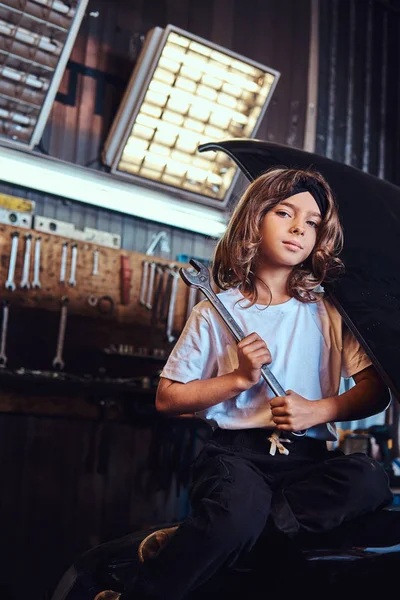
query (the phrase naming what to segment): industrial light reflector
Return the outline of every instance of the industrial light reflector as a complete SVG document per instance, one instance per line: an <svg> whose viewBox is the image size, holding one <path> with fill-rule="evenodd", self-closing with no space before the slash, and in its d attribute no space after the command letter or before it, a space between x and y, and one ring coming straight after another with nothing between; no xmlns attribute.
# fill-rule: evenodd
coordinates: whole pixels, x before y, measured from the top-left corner
<svg viewBox="0 0 400 600"><path fill-rule="evenodd" d="M89 0L5 0L0 2L0 142L9 145L32 149L40 140L74 42Z"/></svg>
<svg viewBox="0 0 400 600"><path fill-rule="evenodd" d="M254 136L280 76L277 71L231 52L170 25L166 29L154 28L148 35L105 145L102 160L111 167L111 172L125 178L140 180L144 183L169 187L177 194L209 205L225 207L237 170L225 154L200 155L197 151L199 144L231 138L250 138Z"/></svg>

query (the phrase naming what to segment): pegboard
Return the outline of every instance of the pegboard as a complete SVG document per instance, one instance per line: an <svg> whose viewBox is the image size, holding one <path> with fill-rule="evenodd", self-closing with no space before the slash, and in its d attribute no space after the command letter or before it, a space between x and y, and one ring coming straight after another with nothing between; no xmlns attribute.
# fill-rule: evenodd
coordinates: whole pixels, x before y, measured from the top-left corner
<svg viewBox="0 0 400 600"><path fill-rule="evenodd" d="M144 260L163 265L189 266L187 263L176 262L136 252L104 247L59 236L7 225L0 225L0 280L1 298L8 300L10 304L59 312L62 298L67 296L69 300L68 309L69 314L113 320L119 323L135 323L152 328L165 328L165 323L154 323L151 310L141 304L140 297ZM36 238L40 238L40 289L21 289L25 251L25 237L29 233L32 237L32 241L29 271L29 282L33 281ZM173 330L180 333L186 321L190 289L179 277L173 323ZM9 271L12 236L16 231L19 235L14 281L17 288L13 291L5 288ZM123 304L121 280L121 256L125 256L129 268L132 272L129 288L129 301ZM72 245L77 246L76 277L76 286L70 285L68 281L71 271ZM63 246L67 242L66 283L60 283L60 274ZM112 298L113 306L112 312L107 311L111 304L106 300L94 307L90 303L102 297ZM98 253L98 274L93 274L95 249ZM156 293L157 281L153 289ZM199 300L203 297L200 292Z"/></svg>

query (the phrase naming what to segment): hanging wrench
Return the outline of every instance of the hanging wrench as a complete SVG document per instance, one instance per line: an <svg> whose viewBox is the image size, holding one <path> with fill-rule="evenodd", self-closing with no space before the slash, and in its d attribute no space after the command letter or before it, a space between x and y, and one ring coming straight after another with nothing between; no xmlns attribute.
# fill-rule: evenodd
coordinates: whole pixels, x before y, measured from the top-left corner
<svg viewBox="0 0 400 600"><path fill-rule="evenodd" d="M237 342L241 341L245 336L245 334L215 293L210 286L210 278L209 269L199 261L192 259L188 262L195 268L195 273L191 272L183 267L179 268L179 273L184 282L189 286L194 286L201 290L221 317ZM266 364L261 366L261 375L267 383L275 396L285 396L286 392L279 383ZM305 435L306 431L300 431L298 432L291 432L297 435Z"/></svg>
<svg viewBox="0 0 400 600"><path fill-rule="evenodd" d="M22 279L20 283L20 288L25 289L30 289L29 277L30 267L31 245L32 241L32 236L33 235L29 234L25 236L26 243L25 241L25 251L23 269Z"/></svg>
<svg viewBox="0 0 400 600"><path fill-rule="evenodd" d="M145 300L145 294L147 289L148 281L148 272L149 262L145 260L143 260L143 265L142 278L140 294L140 304L145 305L146 301Z"/></svg>
<svg viewBox="0 0 400 600"><path fill-rule="evenodd" d="M73 244L75 245L72 245L71 268L70 273L70 277L68 281L69 285L74 286L76 285L76 276L77 256L77 244Z"/></svg>
<svg viewBox="0 0 400 600"><path fill-rule="evenodd" d="M19 236L19 232L14 232L11 234L12 240L12 244L10 254L10 260L9 265L8 278L5 284L6 288L14 291L16 287L14 280L15 269L17 256Z"/></svg>
<svg viewBox="0 0 400 600"><path fill-rule="evenodd" d="M7 333L8 325L9 305L8 301L4 301L3 304L2 325L0 343L0 367L5 367L7 362L6 349Z"/></svg>
<svg viewBox="0 0 400 600"><path fill-rule="evenodd" d="M35 241L35 245L34 268L34 278L32 283L32 287L36 289L37 289L41 288L40 277L40 258L41 242L41 238L37 237Z"/></svg>
<svg viewBox="0 0 400 600"><path fill-rule="evenodd" d="M64 296L61 300L61 312L59 326L56 355L53 361L53 368L60 370L64 369L64 362L62 356L63 351L65 334L67 318L67 311L69 300L69 298Z"/></svg>
<svg viewBox="0 0 400 600"><path fill-rule="evenodd" d="M167 277L162 296L160 303L159 316L159 320L166 323L168 318L168 309L170 301L172 290L172 286L174 278L173 271L175 266L173 263L168 266L166 273L167 273Z"/></svg>
<svg viewBox="0 0 400 600"><path fill-rule="evenodd" d="M173 276L172 283L171 292L168 310L166 332L167 338L169 342L175 341L175 336L172 335L173 322L175 311L175 307L177 296L178 287L179 279L179 274L176 270L171 270L172 278Z"/></svg>
<svg viewBox="0 0 400 600"><path fill-rule="evenodd" d="M157 264L156 271L157 276L158 274L158 279L156 288L154 296L154 301L152 307L151 325L154 326L157 324L158 319L159 307L162 295L164 284L164 277L165 271L162 265Z"/></svg>
<svg viewBox="0 0 400 600"><path fill-rule="evenodd" d="M59 282L63 284L65 283L66 271L67 263L68 243L69 242L65 242L62 247L61 263L60 268L60 275Z"/></svg>
<svg viewBox="0 0 400 600"><path fill-rule="evenodd" d="M148 282L147 299L145 305L150 311L152 307L152 302L154 283L156 269L156 265L155 261L150 263L149 284Z"/></svg>
<svg viewBox="0 0 400 600"><path fill-rule="evenodd" d="M99 254L97 249L96 248L93 252L93 266L92 275L98 275L99 273L98 266L99 256L98 256Z"/></svg>

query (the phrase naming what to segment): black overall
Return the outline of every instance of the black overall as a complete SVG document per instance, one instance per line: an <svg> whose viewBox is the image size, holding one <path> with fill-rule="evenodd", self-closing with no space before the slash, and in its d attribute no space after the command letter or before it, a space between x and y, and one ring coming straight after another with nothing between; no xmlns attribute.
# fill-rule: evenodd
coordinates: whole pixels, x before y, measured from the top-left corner
<svg viewBox="0 0 400 600"><path fill-rule="evenodd" d="M269 432L264 429L236 430L216 429L194 462L190 493L192 512L158 555L143 564L130 589L122 594L121 600L178 600L214 575L220 568L232 565L239 557L251 550L255 543L266 530L267 522L272 520L277 529L292 538L301 532L317 533L335 528L343 522L390 504L392 499L387 473L378 463L363 453L345 454L339 450L328 450L325 442L306 437L289 436L292 443L284 443L290 454L270 454Z"/></svg>

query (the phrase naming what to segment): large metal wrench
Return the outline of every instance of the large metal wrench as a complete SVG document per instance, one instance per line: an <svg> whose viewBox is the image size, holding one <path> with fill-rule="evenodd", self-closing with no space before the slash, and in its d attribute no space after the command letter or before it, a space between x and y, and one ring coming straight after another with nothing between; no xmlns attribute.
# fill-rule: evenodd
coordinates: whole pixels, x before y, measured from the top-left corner
<svg viewBox="0 0 400 600"><path fill-rule="evenodd" d="M245 336L243 331L220 300L211 287L210 280L209 269L202 263L191 258L189 262L196 272L192 272L182 267L178 270L183 281L190 287L196 287L201 290L221 317L234 337L236 342L240 342ZM285 396L286 392L265 363L261 368L261 374L263 378L268 384L275 396ZM297 432L291 432L295 435L305 435L305 431L299 431Z"/></svg>

